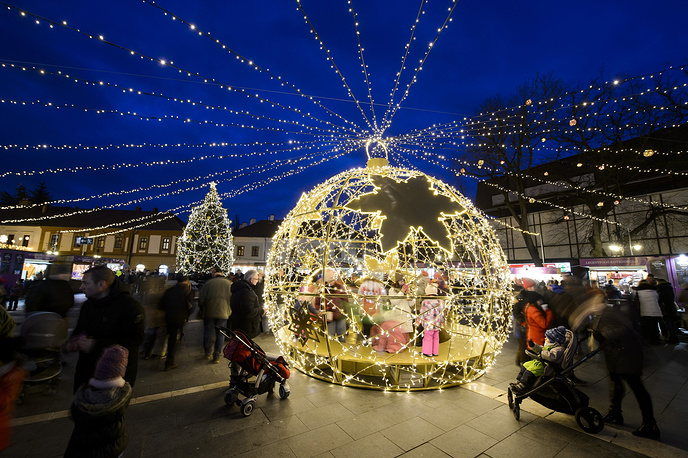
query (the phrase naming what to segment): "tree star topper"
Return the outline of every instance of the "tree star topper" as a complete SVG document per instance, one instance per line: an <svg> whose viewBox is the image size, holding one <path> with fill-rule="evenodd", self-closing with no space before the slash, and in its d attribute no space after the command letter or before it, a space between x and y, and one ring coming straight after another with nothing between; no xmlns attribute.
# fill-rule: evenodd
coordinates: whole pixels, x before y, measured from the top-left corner
<svg viewBox="0 0 688 458"><path fill-rule="evenodd" d="M413 229L423 233L448 253L452 253L453 249L449 233L443 220L450 216L458 216L465 212L465 207L445 196L438 194L430 180L422 176L399 181L388 177L371 176L371 180L376 189L372 192L361 196L349 202L348 207L362 212L375 214L375 227L379 229L380 235L380 241L384 252L396 248L397 244L403 242Z"/></svg>

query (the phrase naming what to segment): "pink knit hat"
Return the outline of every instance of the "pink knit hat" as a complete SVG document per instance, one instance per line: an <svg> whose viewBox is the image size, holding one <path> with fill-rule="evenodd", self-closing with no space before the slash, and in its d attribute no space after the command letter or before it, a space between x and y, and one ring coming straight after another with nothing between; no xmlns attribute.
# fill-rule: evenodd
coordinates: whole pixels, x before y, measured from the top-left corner
<svg viewBox="0 0 688 458"><path fill-rule="evenodd" d="M125 373L128 361L128 357L129 353L127 349L119 345L113 345L106 348L103 352L97 363L95 371L94 378L100 380L108 380L123 377Z"/></svg>

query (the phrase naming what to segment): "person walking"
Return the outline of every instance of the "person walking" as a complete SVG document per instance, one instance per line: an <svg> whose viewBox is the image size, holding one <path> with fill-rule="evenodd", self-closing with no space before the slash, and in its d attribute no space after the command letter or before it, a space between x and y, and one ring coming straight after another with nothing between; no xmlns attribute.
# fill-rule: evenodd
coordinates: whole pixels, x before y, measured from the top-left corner
<svg viewBox="0 0 688 458"><path fill-rule="evenodd" d="M179 367L175 362L175 357L178 340L184 325L188 320L190 314L193 307L193 302L194 294L188 277L181 274L177 276L177 283L165 291L160 301L159 308L164 311L167 330L167 358L165 364L165 372Z"/></svg>
<svg viewBox="0 0 688 458"><path fill-rule="evenodd" d="M57 313L65 318L68 312L74 304L74 293L71 288L69 282L71 275L71 266L67 264L51 264L47 270L47 279L36 282L28 288L25 303L25 310L27 315L37 312L45 311Z"/></svg>
<svg viewBox="0 0 688 458"><path fill-rule="evenodd" d="M660 345L660 322L663 316L659 303L659 296L654 286L645 280L641 280L636 288L636 295L634 303L640 315L641 319L643 336L647 339L650 344L655 345Z"/></svg>
<svg viewBox="0 0 688 458"><path fill-rule="evenodd" d="M84 272L81 289L88 299L82 305L77 323L64 348L68 351L80 351L74 375L74 391L87 382L94 372L99 357L106 347L117 344L128 350L128 360L124 379L134 387L138 365L137 354L144 337L144 310L140 303L129 294L129 289L118 281L112 271L104 266L95 266Z"/></svg>
<svg viewBox="0 0 688 458"><path fill-rule="evenodd" d="M245 273L243 278L232 285L232 295L231 302L232 314L230 318L232 330L241 330L251 339L260 334L260 326L262 310L258 296L254 290L255 285L258 281L258 273L254 270L250 270Z"/></svg>
<svg viewBox="0 0 688 458"><path fill-rule="evenodd" d="M228 320L232 313L232 309L230 305L232 294L232 282L224 276L224 273L217 267L213 269L213 277L206 282L199 293L199 314L203 318L204 326L203 346L205 354L205 359L210 360L212 359L212 363L218 364L224 341L224 336L214 327L219 326L226 327Z"/></svg>

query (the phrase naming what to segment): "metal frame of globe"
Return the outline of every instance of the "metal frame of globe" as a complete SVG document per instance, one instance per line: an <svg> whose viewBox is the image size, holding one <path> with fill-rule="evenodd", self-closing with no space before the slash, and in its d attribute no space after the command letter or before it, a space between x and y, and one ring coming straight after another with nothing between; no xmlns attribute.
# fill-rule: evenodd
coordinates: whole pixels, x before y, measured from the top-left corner
<svg viewBox="0 0 688 458"><path fill-rule="evenodd" d="M265 292L268 318L281 351L293 367L308 375L336 384L383 390L406 391L439 389L472 381L483 375L492 364L507 338L511 311L510 283L508 266L495 234L482 214L463 196L450 186L420 172L387 166L386 159L372 158L366 168L353 169L335 176L303 195L275 234L267 262ZM372 301L379 310L396 308L391 303L400 298L389 293L371 296L360 294L357 288L350 288L344 293L347 330L345 343L328 334L324 310L319 310L320 318L306 312L306 303L318 296L323 305L327 294L317 279L329 268L342 276L364 263L362 278L371 280L388 275L402 275L414 288L405 299L416 304L407 319L415 321L418 316L418 304L428 296L417 288L423 279L422 271L432 269L449 274L451 288L444 302L445 323L442 328L438 356L430 357L423 355L416 338L423 337L423 331L414 331L398 353L379 352L374 349L375 338L362 333L362 322L380 319L365 312L363 301ZM382 241L391 221L379 211L362 211L362 197L375 195L379 188L375 183L389 178L398 183L426 180L430 191L440 199L449 199L460 211L453 214L439 213L437 220L444 228L447 240L432 240L422 227L410 227L404 240L396 240L396 248L384 250ZM377 338L392 336L392 329L382 329Z"/></svg>

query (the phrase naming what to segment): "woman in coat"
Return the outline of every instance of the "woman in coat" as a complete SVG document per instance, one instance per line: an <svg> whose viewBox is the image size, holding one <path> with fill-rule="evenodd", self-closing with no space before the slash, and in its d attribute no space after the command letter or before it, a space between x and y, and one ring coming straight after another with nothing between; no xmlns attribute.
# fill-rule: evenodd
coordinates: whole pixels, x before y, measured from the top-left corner
<svg viewBox="0 0 688 458"><path fill-rule="evenodd" d="M660 344L660 333L659 326L663 316L659 303L659 296L655 288L651 285L646 280L642 280L636 288L636 293L635 304L638 309L641 318L643 335L650 344L656 345Z"/></svg>
<svg viewBox="0 0 688 458"><path fill-rule="evenodd" d="M524 311L526 317L527 329L527 336L528 348L531 348L530 341L543 347L545 339L545 331L550 328L553 318L552 311L548 308L546 304L541 305L537 302L528 302Z"/></svg>

